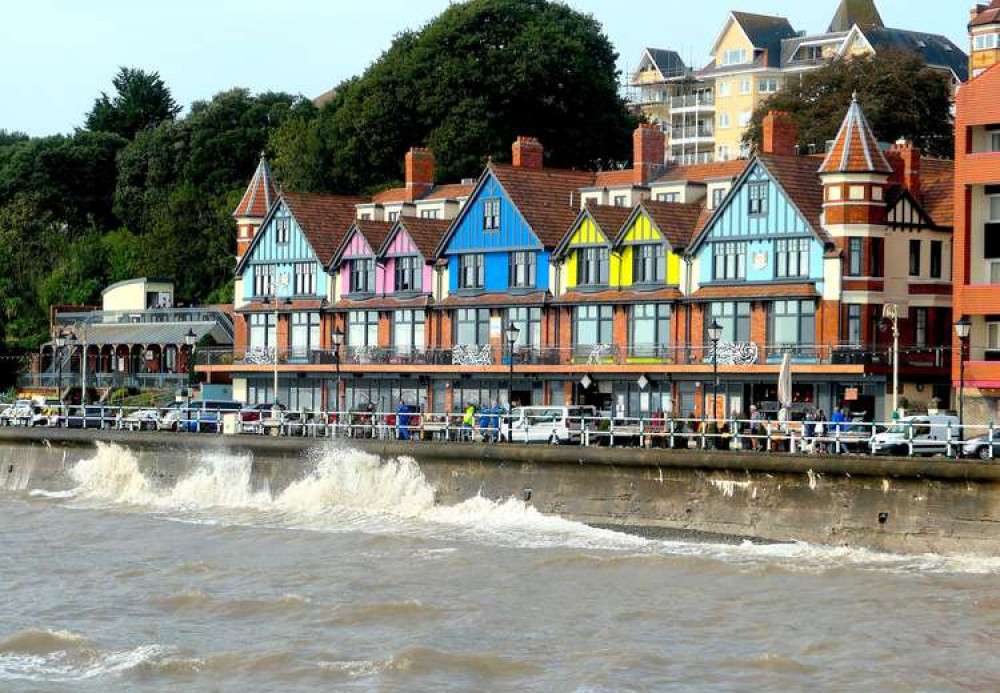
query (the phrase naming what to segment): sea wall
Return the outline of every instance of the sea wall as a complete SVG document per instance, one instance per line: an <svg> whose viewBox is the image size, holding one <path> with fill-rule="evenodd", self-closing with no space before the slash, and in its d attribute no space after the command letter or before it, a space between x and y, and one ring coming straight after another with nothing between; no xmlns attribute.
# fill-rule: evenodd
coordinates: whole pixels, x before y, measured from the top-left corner
<svg viewBox="0 0 1000 693"><path fill-rule="evenodd" d="M62 491L75 486L69 472L78 461L94 455L97 440L119 444L134 452L145 474L161 484L170 486L203 464L206 453L253 455L251 482L277 492L312 471L312 450L331 445L359 448L385 457L412 456L436 490L436 503L450 506L480 494L495 500L513 496L527 500L540 511L588 523L648 533L669 529L743 536L776 541L795 540L908 553L1000 555L1000 465L945 460L745 454L741 453L554 447L490 446L425 443L411 445L378 441L343 441L336 443L303 439L172 435L30 429L0 429L0 489Z"/></svg>

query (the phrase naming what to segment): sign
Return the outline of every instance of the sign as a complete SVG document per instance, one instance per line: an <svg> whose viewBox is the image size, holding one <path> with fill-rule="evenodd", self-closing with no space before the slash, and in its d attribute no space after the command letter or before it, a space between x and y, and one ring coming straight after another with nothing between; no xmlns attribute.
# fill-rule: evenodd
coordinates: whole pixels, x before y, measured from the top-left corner
<svg viewBox="0 0 1000 693"><path fill-rule="evenodd" d="M584 375L580 381L580 385L585 389L589 389L593 383L592 379L588 375Z"/></svg>
<svg viewBox="0 0 1000 693"><path fill-rule="evenodd" d="M858 401L859 397L859 389L856 387L850 387L844 389L844 401Z"/></svg>
<svg viewBox="0 0 1000 693"><path fill-rule="evenodd" d="M641 390L645 390L649 384L649 380L645 375L641 375L637 381L637 385Z"/></svg>
<svg viewBox="0 0 1000 693"><path fill-rule="evenodd" d="M752 264L755 270L761 271L767 268L769 261L769 254L765 252L757 252L752 255Z"/></svg>

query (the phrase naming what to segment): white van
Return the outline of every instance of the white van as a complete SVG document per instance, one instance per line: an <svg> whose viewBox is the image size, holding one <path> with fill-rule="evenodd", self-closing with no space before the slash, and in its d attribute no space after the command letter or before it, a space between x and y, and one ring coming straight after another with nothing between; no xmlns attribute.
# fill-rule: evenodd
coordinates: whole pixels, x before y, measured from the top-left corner
<svg viewBox="0 0 1000 693"><path fill-rule="evenodd" d="M597 413L595 408L590 406L559 406L534 406L515 408L506 421L501 432L501 440L517 443L534 443L567 444L580 442L584 426L595 426Z"/></svg>
<svg viewBox="0 0 1000 693"><path fill-rule="evenodd" d="M951 415L923 415L903 417L887 430L874 436L871 443L871 454L909 454L911 443L914 454L925 455L948 454L949 435L956 444L960 438L958 417Z"/></svg>

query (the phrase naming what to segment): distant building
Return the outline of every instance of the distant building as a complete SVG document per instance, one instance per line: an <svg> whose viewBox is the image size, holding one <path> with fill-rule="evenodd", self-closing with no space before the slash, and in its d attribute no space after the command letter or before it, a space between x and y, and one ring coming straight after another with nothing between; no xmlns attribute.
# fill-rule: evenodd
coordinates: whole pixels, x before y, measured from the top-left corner
<svg viewBox="0 0 1000 693"><path fill-rule="evenodd" d="M969 71L971 76L977 76L995 64L1000 61L1000 0L994 0L989 4L978 4L971 10L969 27L970 39L970 58Z"/></svg>

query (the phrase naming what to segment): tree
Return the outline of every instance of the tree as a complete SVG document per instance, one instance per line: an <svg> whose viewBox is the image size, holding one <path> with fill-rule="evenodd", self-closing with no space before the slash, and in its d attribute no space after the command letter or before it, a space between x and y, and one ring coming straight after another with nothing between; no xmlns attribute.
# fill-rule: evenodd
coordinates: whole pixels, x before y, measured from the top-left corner
<svg viewBox="0 0 1000 693"><path fill-rule="evenodd" d="M547 163L558 167L589 167L599 160L626 160L630 155L630 136L635 124L618 93L617 55L597 21L562 4L541 0L472 0L454 5L419 31L403 33L361 77L339 85L334 100L302 122L291 120L272 139L279 176L315 190L360 191L403 177L402 159L409 146L428 145L434 150L441 180L477 175L487 157L509 161L511 144L517 135L534 135L545 143Z"/></svg>
<svg viewBox="0 0 1000 693"><path fill-rule="evenodd" d="M751 125L744 137L745 144L756 145L761 141L763 117L771 110L788 111L798 124L800 147L814 145L819 152L824 151L826 142L835 138L855 92L877 138L888 143L903 137L912 141L929 155L946 158L953 157L954 133L951 115L951 95L949 79L939 70L929 68L917 53L899 50L886 50L872 56L839 60L803 75L801 79L791 82L755 111Z"/></svg>
<svg viewBox="0 0 1000 693"><path fill-rule="evenodd" d="M170 91L157 72L148 73L140 69L121 67L113 80L115 91L114 97L102 92L86 118L86 129L95 132L111 132L131 140L138 132L166 121L173 120L181 110L172 97Z"/></svg>

